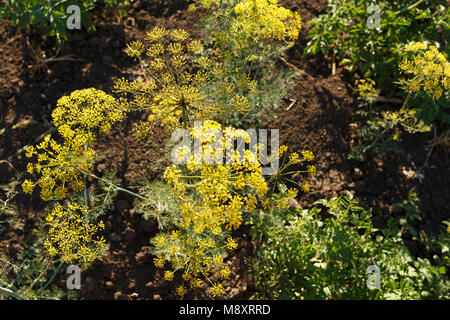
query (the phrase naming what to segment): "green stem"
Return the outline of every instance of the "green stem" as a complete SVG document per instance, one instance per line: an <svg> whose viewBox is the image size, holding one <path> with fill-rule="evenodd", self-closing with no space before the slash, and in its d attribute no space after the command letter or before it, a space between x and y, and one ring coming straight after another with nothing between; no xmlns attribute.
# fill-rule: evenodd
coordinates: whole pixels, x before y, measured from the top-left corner
<svg viewBox="0 0 450 320"><path fill-rule="evenodd" d="M410 98L411 94L412 93L408 93L408 95L403 104L400 110L400 113L406 110L407 104Z"/></svg>
<svg viewBox="0 0 450 320"><path fill-rule="evenodd" d="M424 0L420 0L415 3L411 5L405 9L400 10L394 13L394 15L397 15L406 11L412 10L413 9L420 5Z"/></svg>
<svg viewBox="0 0 450 320"><path fill-rule="evenodd" d="M102 181L106 183L117 190L128 194L147 202L151 202L151 200L144 197L138 194L126 189L120 187L107 180L97 176L91 173L82 171L83 173L92 177L98 180Z"/></svg>
<svg viewBox="0 0 450 320"><path fill-rule="evenodd" d="M23 297L11 290L6 288L0 287L0 293L2 293L14 298L18 300L26 300Z"/></svg>
<svg viewBox="0 0 450 320"><path fill-rule="evenodd" d="M52 283L56 276L60 271L64 264L64 262L60 262L60 263L55 270L52 275L48 282L38 291L40 291L44 290Z"/></svg>

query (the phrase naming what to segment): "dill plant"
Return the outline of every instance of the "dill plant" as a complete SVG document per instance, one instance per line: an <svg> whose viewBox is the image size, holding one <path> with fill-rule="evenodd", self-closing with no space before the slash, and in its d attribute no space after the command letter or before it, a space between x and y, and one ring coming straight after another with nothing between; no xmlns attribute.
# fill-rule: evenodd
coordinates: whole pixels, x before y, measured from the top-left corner
<svg viewBox="0 0 450 320"><path fill-rule="evenodd" d="M162 232L152 239L155 266L162 268L169 266L164 272L164 278L168 281L173 281L178 270L184 283L175 290L179 296L184 296L188 291L201 287L205 281L211 285L211 296L219 296L225 291L220 281L229 278L231 270L223 264L223 253L237 248L237 243L229 234L240 226L245 213L260 208L268 209L274 206L287 206L287 200L296 196L298 191L293 188L282 193L276 188L287 180L287 175L299 171L310 176L315 175L315 166L309 165L303 170L286 171L301 162L314 160L314 155L308 151L302 152L302 158L296 153L292 153L272 177L265 178L261 172L261 164L258 159L262 146L254 151L247 150L242 154L229 152L236 143L245 149L250 140L245 131L226 126L230 115L234 113L245 114L251 107L251 97L255 90L255 83L247 73L242 74L240 81L235 81L224 72L224 56L220 55L215 59L198 40L192 40L185 30L168 30L156 26L147 36L148 46L139 41L127 45L126 53L137 60L146 73L146 79L130 81L123 79L118 80L113 89L122 100L124 109L130 112L143 111L148 113L147 120L135 127L134 133L139 140L150 137L157 125L162 125L169 133L179 129L186 129L192 138L201 140L201 159L197 158L195 153L191 154L188 145L176 150L175 158L188 161L168 166L164 173L165 184L145 182L140 189L141 196L138 200L138 206L144 215L156 217ZM278 150L272 150L273 156L286 158L287 148L283 146ZM158 186L164 190L170 187L170 197L154 189ZM301 186L302 191L307 192L310 186L306 179ZM217 270L218 278L212 278L213 270ZM201 127L194 126L197 120L203 123ZM222 163L215 163L217 159L226 161ZM220 133L220 139L212 132ZM166 203L161 203L162 198L167 199ZM227 158L235 161L226 162Z"/></svg>
<svg viewBox="0 0 450 320"><path fill-rule="evenodd" d="M22 187L24 192L31 195L37 186L40 190L40 196L43 201L65 202L65 206L57 204L46 217L47 237L44 245L51 256L59 256L64 262L71 263L79 262L85 269L96 259L103 255L107 247L104 238L95 238L95 233L104 228L102 222L95 224L95 220L87 206L87 192L83 197L86 202L82 205L70 201L76 198L75 194L86 191L86 175L90 175L96 153L93 149L93 145L98 135L109 133L113 124L123 120L124 114L118 102L111 96L102 91L91 88L72 92L70 96L64 96L58 100L57 107L52 113L53 123L57 128L63 142L58 142L48 134L41 143L27 148L26 153L27 158L35 158L27 164L28 174L36 176L36 180L27 179L23 182Z"/></svg>
<svg viewBox="0 0 450 320"><path fill-rule="evenodd" d="M213 57L204 52L204 48L200 41L192 39L185 30L179 29L169 31L162 27L156 27L147 34L148 47L138 40L127 45L126 53L140 62L146 73L146 81L138 79L131 82L123 78L118 80L114 87L114 92L126 101L124 107L129 111L150 111L146 122L141 122L134 130L135 135L141 139L147 139L152 133L156 125L162 125L167 131L171 132L180 127L187 128L196 120L221 119L227 114L234 111L241 113L249 112L250 104L246 95L254 90L254 83L247 77L236 83L223 78L223 64L219 61L214 61ZM205 86L211 86L215 88L214 92L205 92Z"/></svg>
<svg viewBox="0 0 450 320"><path fill-rule="evenodd" d="M228 80L239 82L246 74L250 74L251 78L255 83L256 91L254 95L248 96L253 109L243 117L235 114L231 114L223 120L224 124L245 126L258 125L262 118L275 116L274 112L288 92L293 79L298 73L290 69L284 69L280 67L279 58L291 47L298 38L301 27L301 17L299 13L291 11L281 6L274 0L193 0L190 7L191 10L203 9L207 12L202 22L204 29L208 32L207 43L211 51L216 52L223 64L224 74ZM210 87L209 91L214 91L214 87Z"/></svg>
<svg viewBox="0 0 450 320"><path fill-rule="evenodd" d="M38 187L44 201L59 201L45 218L48 231L45 247L51 256L60 256L64 262L80 262L86 267L105 253L107 245L102 237L95 237L96 232L104 228L102 222L95 224L98 215L89 208L86 180L87 176L97 179L111 190L125 192L138 199L138 207L144 215L157 217L162 232L152 239L155 265L160 268L168 266L163 276L168 282L174 279L178 270L183 270L182 276L183 284L176 289L178 296L184 296L188 291L202 286L205 279L211 286L211 296L219 296L225 292L221 281L230 277L231 271L223 262L224 251L237 249L237 241L229 235L242 224L243 217L251 211L288 206L288 199L295 197L299 191L295 188L288 189L285 184L296 184L287 177L297 172L313 177L317 169L305 163L315 160L311 151L287 154L287 146L274 148L269 158L265 145L258 144L256 150L246 150L242 154L234 149L235 142L245 150L250 138L245 131L224 125L229 113L247 113L251 108L251 103L247 97L255 92L255 82L246 74L237 84L224 75L223 62L206 53L200 41L191 39L189 34L182 29L170 30L156 26L147 36L148 46L136 41L129 44L125 52L138 61L146 72L146 79L130 81L120 78L113 87L118 99L94 88L75 91L69 96L61 98L51 117L63 142L58 142L47 135L42 143L27 149L27 157L36 159L28 164L28 173L36 175L38 180L25 179L22 186L24 192L30 194ZM123 188L110 181L111 177L98 177L91 172L96 156L93 146L99 134L109 134L113 124L124 120L126 114L135 111L148 111L147 120L135 127L134 132L139 141L150 137L157 125L163 125L169 133L179 129L187 130L190 136L201 141L202 159L198 159L184 148L177 150L176 158L187 159L187 163L177 163L166 168L163 183L145 181L137 193ZM260 156L263 151L267 160L282 160L282 165L273 171L273 175L265 178L262 173L262 165ZM306 178L299 187L308 193L310 186ZM217 89L212 93L204 89L209 85ZM217 270L219 279L212 279L213 270ZM204 121L200 129L194 125L197 121ZM222 134L218 140L211 131ZM161 190L169 192L161 199ZM217 164L217 159L226 161Z"/></svg>
<svg viewBox="0 0 450 320"><path fill-rule="evenodd" d="M405 57L398 67L403 76L397 83L399 87L406 95L402 107L397 111L380 112L373 109L380 90L376 89L376 83L370 79L363 79L356 82L355 90L363 107L368 107L369 112L360 112L363 116L368 117L367 123L358 132L360 143L353 151L350 157L360 160L364 159L367 153L374 151L379 154L391 151L402 151L395 143L401 140L401 133L404 131L411 134L430 131L432 126L449 124L450 118L448 111L450 88L450 64L445 55L434 46L423 42L415 42L406 46L404 51Z"/></svg>
<svg viewBox="0 0 450 320"><path fill-rule="evenodd" d="M174 271L180 270L183 283L176 290L180 296L184 296L188 290L199 288L204 280L211 285L211 296L222 295L224 288L220 281L230 277L230 269L223 262L223 256L226 250L233 250L237 248L237 242L230 236L230 232L240 227L245 216L256 210L267 210L274 207L286 208L289 199L297 196L298 190L294 188L288 190L284 185L278 189L272 188L286 182L284 177L293 166L314 160L314 155L309 151L304 151L301 157L295 152L286 157L287 147L282 146L270 156L287 159L273 175L267 179L262 174L261 163L258 159L262 146L258 146L255 150L246 150L241 153L233 149L234 143L243 144L250 143L250 137L243 129L225 128L215 121L205 121L201 127L194 127L190 134L201 141L200 149L204 161L199 161L198 156L181 147L176 156L187 160L185 164L175 164L167 168L164 174L165 181L171 186L179 204L179 218L176 223L172 223L177 229L158 234L152 241L155 246L154 252L157 256L154 260L156 266L162 268L169 262L172 270L165 270L164 277L168 282L174 280ZM315 176L315 167L310 165L304 170L295 170L311 176ZM310 189L306 178L301 187L305 193ZM218 279L213 277L212 270L217 270ZM212 131L221 133L219 139Z"/></svg>

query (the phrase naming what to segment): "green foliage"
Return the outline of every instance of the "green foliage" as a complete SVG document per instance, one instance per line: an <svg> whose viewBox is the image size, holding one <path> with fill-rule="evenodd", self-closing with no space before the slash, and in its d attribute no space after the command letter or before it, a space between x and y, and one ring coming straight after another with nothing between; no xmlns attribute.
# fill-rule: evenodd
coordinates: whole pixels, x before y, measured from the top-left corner
<svg viewBox="0 0 450 320"><path fill-rule="evenodd" d="M14 201L15 196L19 193L17 190L17 186L19 185L20 177L17 177L8 184L6 185L0 185L0 233L7 229L8 226L13 226L17 229L22 229L23 225L16 219L14 219L15 213L17 212L17 208Z"/></svg>
<svg viewBox="0 0 450 320"><path fill-rule="evenodd" d="M337 54L342 61L342 65L347 65L352 72L358 72L364 77L371 77L376 78L383 91L392 93L393 89L392 84L400 77L397 67L402 57L402 48L410 42L427 40L434 43L438 43L448 56L449 52L448 41L450 37L450 12L446 0L382 0L376 1L354 0L329 0L328 8L326 13L311 21L314 25L309 34L310 39L305 50L305 54L317 54L319 51L326 55L332 51ZM374 4L380 8L380 28L369 28L366 21L375 13L367 9Z"/></svg>
<svg viewBox="0 0 450 320"><path fill-rule="evenodd" d="M10 19L13 25L19 25L25 29L35 28L41 31L48 36L55 36L59 44L63 39L67 41L66 30L67 28L66 21L69 16L66 9L71 5L78 5L81 12L81 22L86 28L94 27L88 15L87 12L95 7L94 0L83 1L73 0L51 0L47 1L31 0L7 0L6 3L0 5L0 18L6 18Z"/></svg>
<svg viewBox="0 0 450 320"><path fill-rule="evenodd" d="M262 213L255 219L254 234L262 242L256 261L251 261L251 272L256 276L258 293L253 298L274 299L449 299L450 282L445 274L448 267L448 259L437 265L433 265L427 258L414 258L402 242L397 226L392 221L390 229L381 233L371 224L371 211L356 206L356 201L350 196L342 196L334 200L319 200L314 204L322 206L322 210L318 207L301 211L291 208L287 210L276 209L269 213ZM367 284L367 268L372 265L377 265L380 269L380 289L368 289ZM442 241L437 244L443 249L449 247L448 236L446 242Z"/></svg>
<svg viewBox="0 0 450 320"><path fill-rule="evenodd" d="M88 12L94 8L100 1L96 0L50 0L46 1L32 0L7 0L4 2L0 2L0 18L5 18L10 20L13 25L18 25L27 30L33 28L46 35L56 37L59 46L63 40L67 40L66 29L67 31L67 19L70 15L67 12L67 8L72 5L76 5L80 8L81 14L81 23L84 27L96 30L89 16ZM126 8L130 5L133 0L103 0L106 10L110 12L117 11L120 17L126 15Z"/></svg>
<svg viewBox="0 0 450 320"><path fill-rule="evenodd" d="M25 244L25 248L16 258L12 258L1 252L0 253L0 299L10 298L31 300L38 299L48 299L52 300L59 299L72 299L76 298L77 292L66 290L65 285L64 277L60 277L64 264L51 259L42 252L43 248L42 241L31 236Z"/></svg>

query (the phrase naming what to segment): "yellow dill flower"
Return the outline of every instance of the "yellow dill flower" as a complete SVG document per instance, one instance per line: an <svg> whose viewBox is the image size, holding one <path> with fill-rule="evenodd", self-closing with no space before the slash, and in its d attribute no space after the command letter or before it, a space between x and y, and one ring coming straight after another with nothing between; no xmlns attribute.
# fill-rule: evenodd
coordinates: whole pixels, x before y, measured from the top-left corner
<svg viewBox="0 0 450 320"><path fill-rule="evenodd" d="M151 112L146 122L142 122L132 130L135 136L142 140L148 139L157 124L163 126L166 131L171 132L180 127L186 128L196 120L204 120L221 116L236 111L246 114L250 108L250 103L247 97L238 94L246 89L240 86L250 87L251 83L240 81L236 84L220 75L220 65L211 54L199 54L205 51L199 40L190 40L189 34L181 29L169 31L164 28L156 27L147 36L147 40L151 42L147 50L142 43L132 43L126 52L140 61L151 80L145 81L137 79L131 82L123 78L118 80L114 87L114 92L119 94L121 109L132 110L143 110ZM205 86L215 85L218 89L212 92L206 92ZM146 58L140 54L143 50L147 51ZM167 45L165 40L170 41Z"/></svg>
<svg viewBox="0 0 450 320"><path fill-rule="evenodd" d="M214 284L213 283L212 291L212 295L213 297L220 296L225 292L224 288L223 288L222 284L218 283Z"/></svg>
<svg viewBox="0 0 450 320"><path fill-rule="evenodd" d="M229 279L230 275L230 271L229 267L224 267L220 269L219 274L220 278L223 279Z"/></svg>
<svg viewBox="0 0 450 320"><path fill-rule="evenodd" d="M314 155L311 151L305 150L307 151L302 151L303 159L303 160L308 161L313 161L314 159Z"/></svg>
<svg viewBox="0 0 450 320"><path fill-rule="evenodd" d="M299 163L299 155L295 152L291 153L289 156L289 160L292 164L296 164Z"/></svg>
<svg viewBox="0 0 450 320"><path fill-rule="evenodd" d="M156 237L155 242L156 247L163 247L166 242L166 237L163 235L161 234Z"/></svg>
<svg viewBox="0 0 450 320"><path fill-rule="evenodd" d="M168 270L166 271L165 271L164 275L164 279L168 281L172 281L174 277L174 275L173 271Z"/></svg>
<svg viewBox="0 0 450 320"><path fill-rule="evenodd" d="M315 176L316 172L316 167L312 165L308 165L310 166L307 166L307 170L310 177L311 177Z"/></svg>
<svg viewBox="0 0 450 320"><path fill-rule="evenodd" d="M31 146L27 148L26 151L26 157L29 158L34 157L32 156L36 154L36 150L35 147Z"/></svg>
<svg viewBox="0 0 450 320"><path fill-rule="evenodd" d="M66 141L61 145L57 143L48 135L44 139L29 155L37 155L37 163L30 162L27 166L28 172L32 172L39 177L35 183L28 180L23 186L29 192L31 185L41 187L41 197L44 201L48 201L54 198L61 199L65 197L69 191L67 187L70 186L76 191L80 191L83 187L80 176L91 169L95 153L90 147L86 147L83 143L87 142L83 138L79 139L72 139L72 141Z"/></svg>
<svg viewBox="0 0 450 320"><path fill-rule="evenodd" d="M440 98L444 91L448 91L450 88L450 64L443 53L439 52L435 46L425 44L425 43L418 42L407 46L406 45L405 52L410 53L411 57L403 60L399 67L400 71L407 76L399 81L400 86L406 91L410 93L417 93L423 90L429 96L436 100Z"/></svg>
<svg viewBox="0 0 450 320"><path fill-rule="evenodd" d="M376 82L369 78L365 79L355 80L355 86L354 91L359 95L360 99L367 102L371 104L373 104L379 96L380 90L376 89Z"/></svg>
<svg viewBox="0 0 450 320"><path fill-rule="evenodd" d="M190 287L193 289L200 288L202 283L201 279L195 278L190 281Z"/></svg>
<svg viewBox="0 0 450 320"><path fill-rule="evenodd" d="M288 197L291 198L296 198L297 194L298 194L298 190L294 188L290 188L288 191Z"/></svg>
<svg viewBox="0 0 450 320"><path fill-rule="evenodd" d="M273 203L271 199L269 198L267 198L263 200L262 204L263 208L267 210L270 209L273 205Z"/></svg>
<svg viewBox="0 0 450 320"><path fill-rule="evenodd" d="M51 256L59 255L65 263L79 263L84 266L89 266L95 260L101 257L106 249L106 245L103 237L95 238L95 234L100 230L104 229L103 222L96 225L87 222L86 218L91 212L83 206L71 202L66 208L59 206L55 207L47 216L45 220L47 226L49 230L47 238L43 244Z"/></svg>
<svg viewBox="0 0 450 320"><path fill-rule="evenodd" d="M237 244L235 240L233 238L229 237L228 237L226 241L226 246L228 250L235 250L237 248Z"/></svg>
<svg viewBox="0 0 450 320"><path fill-rule="evenodd" d="M73 91L69 96L65 96L59 99L57 103L57 107L52 114L53 122L58 128L59 133L67 140L84 138L83 144L92 142L93 136L89 133L97 128L100 133L109 133L113 123L122 121L124 117L124 113L116 99L102 91L92 88Z"/></svg>
<svg viewBox="0 0 450 320"><path fill-rule="evenodd" d="M187 291L187 290L184 286L180 285L182 286L177 287L176 292L180 297L184 297L186 295Z"/></svg>
<svg viewBox="0 0 450 320"><path fill-rule="evenodd" d="M146 40L153 42L157 42L161 40L166 36L167 32L168 31L164 28L156 26L149 32L147 34Z"/></svg>
<svg viewBox="0 0 450 320"><path fill-rule="evenodd" d="M32 194L34 188L34 184L29 180L27 178L27 181L26 179L22 185L23 191L28 194Z"/></svg>
<svg viewBox="0 0 450 320"><path fill-rule="evenodd" d="M165 263L165 259L160 257L156 257L155 259L154 257L154 263L157 268L163 268Z"/></svg>
<svg viewBox="0 0 450 320"><path fill-rule="evenodd" d="M141 41L134 41L129 44L127 44L127 48L126 48L125 52L128 56L133 57L137 59L145 52L145 49Z"/></svg>
<svg viewBox="0 0 450 320"><path fill-rule="evenodd" d="M215 265L219 265L222 264L223 260L222 256L218 254L213 257L213 261Z"/></svg>
<svg viewBox="0 0 450 320"><path fill-rule="evenodd" d="M309 192L310 188L310 184L306 181L307 182L304 182L302 186L302 190L305 192Z"/></svg>
<svg viewBox="0 0 450 320"><path fill-rule="evenodd" d="M293 12L285 8L278 5L277 1L271 0L242 0L233 8L236 17L233 23L233 29L240 33L244 33L247 38L253 37L257 39L262 38L271 38L281 40L288 38L292 40L297 40L301 27L301 17L297 12Z"/></svg>

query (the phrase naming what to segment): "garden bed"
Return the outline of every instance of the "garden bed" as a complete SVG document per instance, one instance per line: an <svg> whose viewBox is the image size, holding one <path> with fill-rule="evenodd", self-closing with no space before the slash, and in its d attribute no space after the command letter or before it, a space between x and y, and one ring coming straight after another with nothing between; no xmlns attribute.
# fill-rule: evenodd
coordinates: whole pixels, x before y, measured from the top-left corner
<svg viewBox="0 0 450 320"><path fill-rule="evenodd" d="M316 156L317 175L311 180L311 191L299 199L295 206L309 209L315 200L334 197L343 194L345 190L352 192L361 205L373 208L373 224L382 228L390 216L398 217L404 214L393 205L406 199L411 190L419 195L422 219L420 227L428 234L434 234L440 229L441 221L450 219L450 160L444 149L435 149L428 160L428 164L419 177L410 175L424 164L428 152L425 148L433 133L405 136L400 144L405 154L390 154L382 158L372 157L363 162L347 159L353 145L355 128L360 120L355 112L357 107L351 75L338 65L332 75L332 61L320 55L306 58L302 57L310 20L326 10L327 1L285 0L280 3L288 8L301 14L303 28L299 38L280 64L304 71L296 80L288 97L277 111L277 118L266 121L266 127L280 129L281 144L287 145L291 151L311 150ZM7 20L0 20L0 53L3 62L0 66L0 112L4 131L0 136L0 159L8 160L0 163L0 184L6 184L14 180L16 174L25 171L27 162L24 153L15 154L51 127L51 113L59 98L75 90L92 87L108 92L119 77L137 78L142 74L139 66L123 53L126 43L143 38L156 25L168 28L184 28L195 37L203 37L203 32L196 24L199 14L188 11L185 1L135 1L121 25L113 18L99 14L94 18L97 32L69 31L69 39L62 48L61 55L74 54L84 60L53 62L48 64L48 69L32 72L32 40L40 45L38 53L44 52L48 58L55 50L48 39L41 43L38 35L26 36L19 27L12 27ZM111 247L104 259L95 263L83 276L84 284L78 297L88 299L176 299L174 291L177 283L165 283L161 272L154 266L153 257L148 251L150 238L157 230L156 220L145 221L133 205L133 199L120 193L114 200L114 208L103 217L106 227L104 234ZM110 135L99 140L94 148L105 157L95 166L95 174L100 175L108 170L115 169L124 186L133 186L143 177L154 179L162 176L166 156L169 151L163 142L167 135L161 131L156 132L146 144L138 143L131 134L132 124L128 121L115 127ZM259 247L251 241L248 228L238 230L239 249L224 260L231 266L233 277L223 283L227 290L223 299L247 299L254 294L254 279L247 274L246 257L254 256ZM23 245L44 205L38 197L31 199L21 193L17 198L19 221L25 225L23 229L10 227L0 234L0 249L14 257L23 249ZM186 298L203 299L208 297L204 291L200 290L188 294Z"/></svg>

